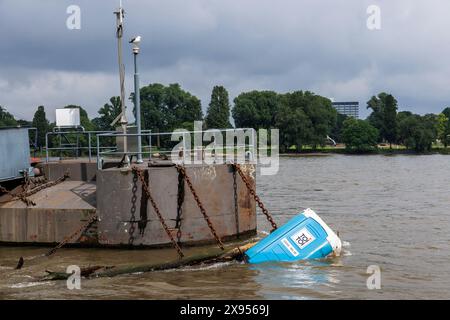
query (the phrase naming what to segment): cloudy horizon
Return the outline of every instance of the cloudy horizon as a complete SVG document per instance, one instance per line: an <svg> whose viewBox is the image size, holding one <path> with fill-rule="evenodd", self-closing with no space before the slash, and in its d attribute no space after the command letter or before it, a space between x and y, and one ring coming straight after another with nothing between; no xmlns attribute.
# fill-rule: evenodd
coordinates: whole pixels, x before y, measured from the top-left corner
<svg viewBox="0 0 450 320"><path fill-rule="evenodd" d="M397 98L400 110L409 110L420 114L438 113L450 104L450 91L447 84L450 70L450 22L446 15L450 8L449 1L439 0L423 2L375 0L300 0L248 0L244 1L230 0L155 0L143 3L137 0L123 0L125 10L124 53L126 72L126 96L133 90L133 67L131 48L127 40L138 34L143 37L139 59L141 87L150 83L179 83L181 87L200 98L205 112L213 85L223 85L229 90L231 102L240 92L254 90L274 90L278 92L309 90L337 101L359 101L361 118L367 117L366 103L371 96L383 91L391 93ZM91 118L97 117L97 110L113 96L119 95L114 11L119 1L55 0L40 2L28 0L0 0L0 36L3 41L0 53L0 104L17 118L31 120L38 105L45 105L48 119L54 120L54 109L70 104L79 105L86 109ZM69 5L78 5L81 10L81 30L69 30L66 26L67 15L66 10ZM368 6L373 4L381 7L381 30L369 30L366 25ZM133 105L128 101L129 111Z"/></svg>

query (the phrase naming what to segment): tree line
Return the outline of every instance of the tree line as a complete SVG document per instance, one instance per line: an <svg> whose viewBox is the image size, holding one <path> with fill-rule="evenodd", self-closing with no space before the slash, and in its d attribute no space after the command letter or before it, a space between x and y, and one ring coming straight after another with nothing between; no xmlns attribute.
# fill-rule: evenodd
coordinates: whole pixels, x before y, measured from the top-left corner
<svg viewBox="0 0 450 320"><path fill-rule="evenodd" d="M439 114L426 114L422 116L408 111L404 111L398 112L398 103L394 96L383 92L371 98L367 103L367 108L373 110L366 120L347 120L343 126L343 141L349 149L357 151L367 151L375 149L378 143L388 143L391 149L393 144L403 145L408 149L414 150L417 152L427 152L432 150L433 143L440 143L446 148L450 143L450 108L446 108Z"/></svg>
<svg viewBox="0 0 450 320"><path fill-rule="evenodd" d="M203 120L205 129L215 128L220 129L233 128L230 119L232 115L235 127L261 129L269 129L276 128L280 130L280 152L299 152L307 147L313 149L324 146L331 140L344 143L349 152L365 152L375 150L380 143L399 144L418 152L430 151L434 142L441 142L446 148L450 143L450 108L446 108L439 114L427 114L423 116L406 111L398 112L397 100L390 94L384 92L372 97L367 103L367 107L372 112L366 120L354 119L338 113L329 99L308 91L296 91L285 93L278 93L274 91L250 91L239 94L233 101L232 108L228 92L223 86L214 86L206 114L203 115L200 99L181 88L179 84L166 85L154 83L140 88L142 128L154 132L170 132L181 127L192 131L194 121ZM87 131L112 131L116 129L111 123L121 112L121 102L119 97L112 97L98 111L98 116L91 120L83 107L74 105L64 106L68 108L79 108L81 124ZM32 121L17 120L0 105L0 126L32 126L38 128L38 146L45 146L45 132L51 131L55 125L47 120L44 106L38 106ZM134 101L132 93L129 102Z"/></svg>

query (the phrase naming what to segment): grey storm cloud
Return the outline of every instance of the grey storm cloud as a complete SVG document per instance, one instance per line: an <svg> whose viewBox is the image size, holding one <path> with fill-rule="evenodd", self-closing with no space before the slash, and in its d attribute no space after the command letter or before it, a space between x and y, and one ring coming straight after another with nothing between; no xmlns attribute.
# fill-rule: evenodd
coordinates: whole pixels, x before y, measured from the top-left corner
<svg viewBox="0 0 450 320"><path fill-rule="evenodd" d="M220 84L226 86L233 97L243 91L268 89L283 92L294 90L310 90L336 100L358 100L363 110L369 97L382 91L392 92L399 101L400 108L420 113L439 112L450 103L449 77L450 73L450 21L447 17L450 7L448 0L412 1L362 0L166 0L122 0L126 11L124 40L139 34L143 38L140 60L141 85L159 81L166 84L176 82L200 98L205 110L213 85ZM86 108L91 117L112 96L119 93L114 11L119 1L89 0L51 0L43 1L21 0L0 0L0 36L2 40L0 52L0 103L17 117L30 119L38 105L45 105L51 119L55 108L70 104L79 104ZM381 8L381 30L371 31L366 28L367 7L374 4ZM78 5L81 10L81 30L69 30L66 26L68 5ZM128 43L124 42L127 94L132 90L132 54Z"/></svg>

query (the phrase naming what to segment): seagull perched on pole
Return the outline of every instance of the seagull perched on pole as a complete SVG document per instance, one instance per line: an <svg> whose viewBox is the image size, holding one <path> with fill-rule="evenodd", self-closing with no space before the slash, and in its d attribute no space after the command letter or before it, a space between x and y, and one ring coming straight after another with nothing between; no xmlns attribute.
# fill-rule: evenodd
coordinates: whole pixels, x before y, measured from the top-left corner
<svg viewBox="0 0 450 320"><path fill-rule="evenodd" d="M136 44L136 45L140 43L141 39L141 36L137 36L135 37L128 42L131 43Z"/></svg>

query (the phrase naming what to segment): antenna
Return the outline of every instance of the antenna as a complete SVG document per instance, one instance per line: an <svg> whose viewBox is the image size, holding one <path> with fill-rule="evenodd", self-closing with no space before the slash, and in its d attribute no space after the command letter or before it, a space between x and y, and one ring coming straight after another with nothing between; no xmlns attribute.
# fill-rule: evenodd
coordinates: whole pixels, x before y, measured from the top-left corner
<svg viewBox="0 0 450 320"><path fill-rule="evenodd" d="M119 66L120 86L121 113L111 124L112 127L120 118L120 123L122 127L123 134L127 134L127 125L128 123L126 115L125 96L125 88L124 84L125 74L125 69L123 64L122 53L122 47L123 25L124 11L122 7L122 0L120 0L119 7L118 11L113 12L116 16L116 35L118 42L118 62ZM124 160L126 166L129 166L130 161L127 152L127 137L123 135L123 140Z"/></svg>

